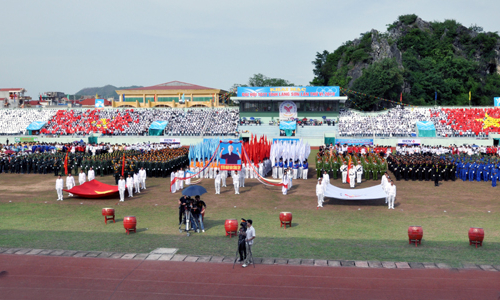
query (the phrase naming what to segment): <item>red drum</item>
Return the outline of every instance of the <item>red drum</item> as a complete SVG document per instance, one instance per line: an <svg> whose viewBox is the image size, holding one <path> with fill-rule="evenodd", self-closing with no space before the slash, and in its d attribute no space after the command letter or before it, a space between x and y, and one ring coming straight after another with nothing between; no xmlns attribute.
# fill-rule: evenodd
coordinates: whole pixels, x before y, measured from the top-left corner
<svg viewBox="0 0 500 300"><path fill-rule="evenodd" d="M126 216L123 221L124 227L126 230L126 231L128 235L130 231L136 232L136 229L137 221L135 216Z"/></svg>
<svg viewBox="0 0 500 300"><path fill-rule="evenodd" d="M238 221L235 219L228 219L225 221L225 225L226 237L228 234L231 238L232 236L237 234L238 225Z"/></svg>
<svg viewBox="0 0 500 300"><path fill-rule="evenodd" d="M481 247L484 239L484 232L483 228L475 228L471 227L468 232L469 240L470 245L475 244L477 249L477 247L478 243Z"/></svg>
<svg viewBox="0 0 500 300"><path fill-rule="evenodd" d="M105 218L105 223L106 225L108 220L112 220L115 224L115 209L111 208L103 208L102 210L102 214Z"/></svg>
<svg viewBox="0 0 500 300"><path fill-rule="evenodd" d="M281 212L279 216L280 222L281 223L280 227L282 227L284 226L286 230L286 228L287 224L290 228L291 227L292 221L292 213L290 212Z"/></svg>
<svg viewBox="0 0 500 300"><path fill-rule="evenodd" d="M416 247L417 247L417 244L421 244L422 236L423 238L423 230L421 226L410 226L408 230L409 242L410 245L413 241L414 242Z"/></svg>

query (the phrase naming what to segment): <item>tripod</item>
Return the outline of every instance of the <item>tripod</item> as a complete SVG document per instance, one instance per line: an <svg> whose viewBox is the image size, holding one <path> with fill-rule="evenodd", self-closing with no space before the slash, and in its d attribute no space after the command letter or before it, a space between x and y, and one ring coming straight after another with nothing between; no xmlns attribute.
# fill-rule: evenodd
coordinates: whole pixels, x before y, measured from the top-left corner
<svg viewBox="0 0 500 300"><path fill-rule="evenodd" d="M184 219L185 229L182 228L183 222L179 225L179 231L181 234L184 230L187 234L187 236L190 236L190 232L188 231L194 231L194 230L190 221L192 219L196 222L193 217L191 212L190 209L186 208L185 207L184 215Z"/></svg>
<svg viewBox="0 0 500 300"><path fill-rule="evenodd" d="M246 249L248 250L247 255L247 256L249 255L254 268L255 268L255 264L252 253L251 248L249 246L248 242L245 240ZM235 265L235 264L238 258L239 252L239 247L238 248L236 254L235 261L234 259L233 266L233 270ZM239 243L238 245L239 246Z"/></svg>

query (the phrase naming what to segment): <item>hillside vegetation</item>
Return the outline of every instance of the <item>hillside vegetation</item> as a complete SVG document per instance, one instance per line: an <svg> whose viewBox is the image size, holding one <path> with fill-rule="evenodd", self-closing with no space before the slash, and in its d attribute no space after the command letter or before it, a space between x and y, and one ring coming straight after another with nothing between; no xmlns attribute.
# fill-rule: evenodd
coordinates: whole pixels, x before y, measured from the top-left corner
<svg viewBox="0 0 500 300"><path fill-rule="evenodd" d="M442 22L427 22L414 15L403 15L387 27L387 32L383 33L374 30L361 34L360 38L346 42L333 52L325 51L317 53L313 62L315 78L309 84L316 85L336 85L368 95L399 101L401 92L403 96L403 103L414 105L434 105L435 92L437 92L437 105L469 105L469 90L472 96L471 105L493 105L493 97L500 96L500 38L497 32L484 32L482 28L476 25L466 27L454 20L446 20ZM349 94L351 100L355 101L357 106L364 110L374 110L395 105L389 102L362 95Z"/></svg>

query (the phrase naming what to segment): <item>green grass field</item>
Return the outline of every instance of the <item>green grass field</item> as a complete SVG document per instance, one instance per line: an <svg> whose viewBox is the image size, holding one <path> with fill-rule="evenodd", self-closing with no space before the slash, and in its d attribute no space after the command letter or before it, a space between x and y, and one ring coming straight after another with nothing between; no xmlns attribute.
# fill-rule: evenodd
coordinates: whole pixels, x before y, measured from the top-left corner
<svg viewBox="0 0 500 300"><path fill-rule="evenodd" d="M230 178L221 195L214 195L213 180L205 179L201 183L209 192L202 197L208 206L205 221L206 232L189 236L179 233L177 203L180 193L172 194L168 192L169 179L149 178L147 191L119 205L117 199L93 200L66 197L64 202L56 202L55 179L54 175L30 175L0 174L0 247L12 247L123 252L147 252L159 247L179 248L179 253L186 254L231 256L236 254L237 239L224 236L224 223L227 218L253 218L257 236L254 255L260 257L302 258L425 262L442 262L457 266L461 263L500 264L500 230L498 190L491 187L490 183L468 182L445 182L437 189L432 182L397 182L398 190L395 210L388 210L383 201L343 201L327 199L323 210L316 210L315 179L294 181L294 186L287 196L282 196L280 188L264 186L255 180L246 180L246 187L240 189L241 195L234 195ZM472 226L485 228L485 245L478 249L468 244L467 230ZM411 225L421 225L424 229L424 240L418 248L408 244L407 228ZM138 233L126 236L122 221L126 215L135 215L138 220ZM117 223L105 225L101 210L104 206L116 208ZM280 228L278 216L281 211L293 212L293 227L285 229ZM361 188L378 184L375 180L361 183ZM96 178L106 183L113 183L112 177ZM331 183L340 186L340 180Z"/></svg>

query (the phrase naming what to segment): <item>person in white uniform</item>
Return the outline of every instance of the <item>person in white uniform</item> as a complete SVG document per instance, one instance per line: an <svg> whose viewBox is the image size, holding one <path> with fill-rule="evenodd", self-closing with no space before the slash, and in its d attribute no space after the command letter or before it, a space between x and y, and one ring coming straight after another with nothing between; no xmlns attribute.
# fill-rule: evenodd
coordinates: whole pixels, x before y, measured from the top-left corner
<svg viewBox="0 0 500 300"><path fill-rule="evenodd" d="M88 172L88 181L90 181L94 179L95 179L95 172L92 168L91 166Z"/></svg>
<svg viewBox="0 0 500 300"><path fill-rule="evenodd" d="M184 175L185 173L182 167L181 167L179 171L178 172L178 177L180 178L184 178ZM179 182L179 189L183 190L184 180L178 180Z"/></svg>
<svg viewBox="0 0 500 300"><path fill-rule="evenodd" d="M283 195L287 195L287 193L288 187L285 187L285 185L290 185L288 181L288 178L286 170L284 172L283 170L282 179L282 184L283 182L284 186L282 186L282 191Z"/></svg>
<svg viewBox="0 0 500 300"><path fill-rule="evenodd" d="M263 177L265 176L264 171L264 163L263 165L262 161L259 160L258 169L259 174L262 178Z"/></svg>
<svg viewBox="0 0 500 300"><path fill-rule="evenodd" d="M244 175L243 171L240 171L239 175L240 177L240 181L239 179L240 185L240 187L245 187L245 173ZM243 169L243 166L242 167Z"/></svg>
<svg viewBox="0 0 500 300"><path fill-rule="evenodd" d="M240 194L239 191L239 186L240 174L239 176L238 171L235 171L233 178L233 183L235 191L235 194Z"/></svg>
<svg viewBox="0 0 500 300"><path fill-rule="evenodd" d="M126 183L123 177L124 176L120 176L120 180L118 182L118 189L120 197L120 202L124 202L125 196Z"/></svg>
<svg viewBox="0 0 500 300"><path fill-rule="evenodd" d="M359 162L358 165L356 167L356 171L357 183L360 184L362 180L363 168L361 164Z"/></svg>
<svg viewBox="0 0 500 300"><path fill-rule="evenodd" d="M69 173L66 179L66 186L68 190L72 189L76 184L75 183L74 177ZM69 196L71 197L74 195L70 193L69 192Z"/></svg>
<svg viewBox="0 0 500 300"><path fill-rule="evenodd" d="M220 194L221 180L221 175L218 170L216 170L215 177L215 194Z"/></svg>
<svg viewBox="0 0 500 300"><path fill-rule="evenodd" d="M322 183L322 178L318 178L318 182L316 186L316 190L317 200L318 203L317 208L323 207L324 197L324 187Z"/></svg>
<svg viewBox="0 0 500 300"><path fill-rule="evenodd" d="M134 183L133 179L130 174L129 174L126 180L126 184L128 192L128 197L133 197L133 193Z"/></svg>
<svg viewBox="0 0 500 300"><path fill-rule="evenodd" d="M393 181L390 182L389 190L389 194L388 209L394 209L394 204L396 196L396 186L395 186Z"/></svg>
<svg viewBox="0 0 500 300"><path fill-rule="evenodd" d="M139 171L139 176L141 184L141 189L146 189L146 183L145 185L146 179L146 170L143 170L145 169L141 167L141 169Z"/></svg>
<svg viewBox="0 0 500 300"><path fill-rule="evenodd" d="M354 167L350 167L352 168L349 171L349 175L350 187L353 188L355 187L355 182L356 172Z"/></svg>
<svg viewBox="0 0 500 300"><path fill-rule="evenodd" d="M177 191L176 184L177 183L172 183L174 180L176 176L176 173L172 171L170 176L171 182L171 189L172 193L175 193Z"/></svg>
<svg viewBox="0 0 500 300"><path fill-rule="evenodd" d="M328 172L325 170L323 174L322 179L323 184L326 184L324 185L330 184L330 178Z"/></svg>
<svg viewBox="0 0 500 300"><path fill-rule="evenodd" d="M388 194L389 191L388 188L390 186L388 182L387 173L385 173L382 177L381 182L381 186L385 193ZM388 197L386 197L385 202L386 203L388 203Z"/></svg>
<svg viewBox="0 0 500 300"><path fill-rule="evenodd" d="M226 184L227 174L228 174L226 170L225 170L221 172L222 187L227 187Z"/></svg>
<svg viewBox="0 0 500 300"><path fill-rule="evenodd" d="M59 174L58 179L56 179L56 183L55 187L57 192L58 197L57 201L63 201L63 188L64 184L63 180Z"/></svg>
<svg viewBox="0 0 500 300"><path fill-rule="evenodd" d="M348 168L345 162L344 162L342 166L341 165L340 169L342 176L342 183L347 183L347 172Z"/></svg>
<svg viewBox="0 0 500 300"><path fill-rule="evenodd" d="M140 193L140 181L138 173L134 173L133 179L134 183L135 193Z"/></svg>
<svg viewBox="0 0 500 300"><path fill-rule="evenodd" d="M85 184L86 179L86 175L82 169L81 172L79 174L79 183L81 186L84 182Z"/></svg>

